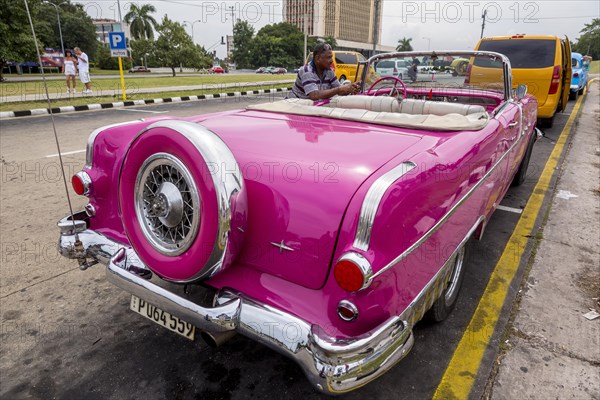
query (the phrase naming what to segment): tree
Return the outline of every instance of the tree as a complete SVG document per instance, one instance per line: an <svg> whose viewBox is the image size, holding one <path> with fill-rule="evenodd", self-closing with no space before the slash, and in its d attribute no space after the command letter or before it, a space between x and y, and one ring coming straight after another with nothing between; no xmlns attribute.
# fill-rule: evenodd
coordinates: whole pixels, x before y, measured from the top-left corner
<svg viewBox="0 0 600 400"><path fill-rule="evenodd" d="M106 70L119 70L118 58L112 57L109 48L104 46L98 46L98 48L95 60L98 68ZM132 66L132 61L128 58L123 58L122 61L124 70L129 70Z"/></svg>
<svg viewBox="0 0 600 400"><path fill-rule="evenodd" d="M328 36L324 38L323 37L323 41L328 44L334 49L337 47L337 42L334 36Z"/></svg>
<svg viewBox="0 0 600 400"><path fill-rule="evenodd" d="M207 60L206 52L202 53L202 48L194 45L191 38L186 32L182 24L172 21L165 15L160 25L157 26L157 31L160 35L156 42L154 53L161 65L171 68L173 77L176 76L176 68L183 66L196 68L200 68L208 63L210 66L210 60Z"/></svg>
<svg viewBox="0 0 600 400"><path fill-rule="evenodd" d="M31 60L38 60L35 45L25 7L23 2L16 3L11 0L0 0L0 81L2 81L2 70L9 61L21 62ZM32 16L32 20L34 20L40 5L40 1L30 1L29 5ZM43 49L44 42L39 43L40 49Z"/></svg>
<svg viewBox="0 0 600 400"><path fill-rule="evenodd" d="M130 3L130 11L124 16L124 21L130 24L130 30L131 34L134 39L145 39L154 40L154 30L157 26L156 20L149 14L157 11L154 6L150 4L143 4L141 7L133 3Z"/></svg>
<svg viewBox="0 0 600 400"><path fill-rule="evenodd" d="M132 40L130 43L132 51L132 56L134 65L143 65L147 66L146 63L152 64L155 44L154 40L141 39L137 40ZM147 62L149 58L152 61Z"/></svg>
<svg viewBox="0 0 600 400"><path fill-rule="evenodd" d="M592 58L596 60L600 58L600 18L595 18L589 24L585 24L583 29L579 32L582 34L577 40L577 41L573 47L573 50L582 54L589 54Z"/></svg>
<svg viewBox="0 0 600 400"><path fill-rule="evenodd" d="M233 29L233 43L234 48L232 52L232 56L233 60L236 64L237 68L249 68L253 66L253 55L251 52L251 44L254 34L254 28L246 21L238 20Z"/></svg>
<svg viewBox="0 0 600 400"><path fill-rule="evenodd" d="M404 37L398 41L398 44L396 48L396 51L412 51L413 49L412 45L410 43L412 40L412 38L408 38Z"/></svg>
<svg viewBox="0 0 600 400"><path fill-rule="evenodd" d="M265 26L257 33L256 37L252 40L250 48L253 55L252 61L254 67L269 65L283 66L288 68L303 64L303 46L304 34L292 24L285 22Z"/></svg>

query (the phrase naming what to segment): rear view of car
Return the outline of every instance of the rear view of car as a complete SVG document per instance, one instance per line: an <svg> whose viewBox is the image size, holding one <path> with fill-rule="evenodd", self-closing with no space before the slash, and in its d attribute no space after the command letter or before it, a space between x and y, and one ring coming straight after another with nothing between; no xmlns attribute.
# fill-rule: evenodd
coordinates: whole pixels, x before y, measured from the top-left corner
<svg viewBox="0 0 600 400"><path fill-rule="evenodd" d="M577 53L571 53L572 61L572 76L571 80L570 89L569 100L577 100L578 96L583 93L583 92L588 80L589 62L586 62L581 54Z"/></svg>
<svg viewBox="0 0 600 400"><path fill-rule="evenodd" d="M520 84L525 84L528 88L528 93L532 94L538 99L538 116L544 126L551 127L555 114L565 109L569 94L571 74L571 53L568 38L563 39L553 36L516 35L514 36L503 36L481 39L476 47L477 51L490 51L504 54L509 58L512 68L512 87L516 88ZM467 73L471 82L477 82L485 79L486 73L483 66L473 65L472 70Z"/></svg>
<svg viewBox="0 0 600 400"><path fill-rule="evenodd" d="M394 76L403 79L408 76L408 63L404 60L383 60L377 64L376 68L376 72L381 76Z"/></svg>

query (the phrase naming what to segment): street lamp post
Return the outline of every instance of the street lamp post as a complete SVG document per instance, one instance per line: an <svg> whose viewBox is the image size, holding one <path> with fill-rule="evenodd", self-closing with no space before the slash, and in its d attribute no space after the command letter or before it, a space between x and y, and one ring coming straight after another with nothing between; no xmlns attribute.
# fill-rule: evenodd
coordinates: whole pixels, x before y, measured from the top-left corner
<svg viewBox="0 0 600 400"><path fill-rule="evenodd" d="M195 44L194 35L194 24L197 22L201 22L201 20L197 20L193 21L184 21L183 20L184 24L189 24L191 26L192 38L193 43Z"/></svg>
<svg viewBox="0 0 600 400"><path fill-rule="evenodd" d="M61 24L58 6L55 4L48 1L43 1L46 3L53 6L56 10L58 23L60 39L61 43L61 47L63 56L65 55L62 33Z"/></svg>
<svg viewBox="0 0 600 400"><path fill-rule="evenodd" d="M422 39L424 39L428 40L428 46L427 50L429 51L430 50L430 46L431 38L427 37L422 37Z"/></svg>

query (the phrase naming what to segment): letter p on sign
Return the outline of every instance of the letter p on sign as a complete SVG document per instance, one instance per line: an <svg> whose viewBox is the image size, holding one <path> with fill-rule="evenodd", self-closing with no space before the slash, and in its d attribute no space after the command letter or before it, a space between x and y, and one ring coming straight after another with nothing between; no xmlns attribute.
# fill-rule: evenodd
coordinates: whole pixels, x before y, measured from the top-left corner
<svg viewBox="0 0 600 400"><path fill-rule="evenodd" d="M112 57L127 57L127 47L124 32L109 32L109 44L111 52Z"/></svg>

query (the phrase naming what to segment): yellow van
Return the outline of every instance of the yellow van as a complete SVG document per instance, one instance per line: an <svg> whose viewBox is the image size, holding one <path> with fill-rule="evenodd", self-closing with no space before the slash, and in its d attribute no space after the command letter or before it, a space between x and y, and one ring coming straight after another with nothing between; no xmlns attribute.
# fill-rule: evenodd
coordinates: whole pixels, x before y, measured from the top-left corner
<svg viewBox="0 0 600 400"><path fill-rule="evenodd" d="M520 84L525 84L528 88L528 92L536 97L538 102L538 117L542 126L551 127L553 123L555 114L565 110L567 103L570 89L571 69L571 51L569 41L567 37L563 39L553 36L516 35L512 36L500 36L481 39L474 50L497 52L506 55L511 62L513 79L512 84L514 89ZM485 80L487 66L481 65L476 61L470 68L468 75L471 84L481 84L480 80Z"/></svg>
<svg viewBox="0 0 600 400"><path fill-rule="evenodd" d="M333 67L337 78L342 84L345 80L354 81L357 75L358 63L367 59L360 53L352 51L333 50ZM313 55L311 51L307 59L307 63L312 62Z"/></svg>

